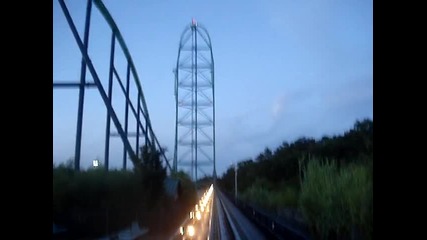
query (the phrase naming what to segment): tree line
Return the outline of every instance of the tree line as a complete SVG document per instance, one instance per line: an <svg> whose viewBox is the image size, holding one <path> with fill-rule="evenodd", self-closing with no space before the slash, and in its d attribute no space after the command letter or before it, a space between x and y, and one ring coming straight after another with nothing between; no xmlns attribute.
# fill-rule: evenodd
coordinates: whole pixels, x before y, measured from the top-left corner
<svg viewBox="0 0 427 240"><path fill-rule="evenodd" d="M364 239L369 239L372 235L372 174L373 152L373 122L370 118L356 121L351 129L340 135L324 136L319 139L304 137L290 143L284 142L274 150L267 148L253 159L247 159L238 163L238 182L237 187L239 199L258 206L275 214L285 216L287 212L294 212L290 218L296 218L300 216L302 222L311 228L313 235L321 239L326 239L334 236L344 238L362 234ZM231 165L218 181L219 185L224 191L234 194L234 187L235 169Z"/></svg>

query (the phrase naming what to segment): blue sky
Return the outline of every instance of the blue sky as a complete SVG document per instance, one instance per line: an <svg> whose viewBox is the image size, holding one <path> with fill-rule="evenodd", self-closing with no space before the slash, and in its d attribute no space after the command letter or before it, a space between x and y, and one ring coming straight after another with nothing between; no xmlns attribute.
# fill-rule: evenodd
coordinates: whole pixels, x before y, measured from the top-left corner
<svg viewBox="0 0 427 240"><path fill-rule="evenodd" d="M255 157L266 147L273 149L285 141L292 141L302 136L319 138L324 135L340 134L351 127L357 119L373 118L373 0L285 0L205 1L105 0L105 4L116 22L132 55L144 92L154 130L161 144L169 149L168 156L173 157L174 129L175 125L174 78L172 71L176 62L180 35L193 17L207 28L212 40L215 68L217 171L221 175L233 162ZM76 126L78 90L54 89L53 94L53 162L63 162L73 156ZM53 81L78 80L80 75L81 56L58 2L53 0ZM103 159L106 111L99 94L95 89L86 90L81 166L86 169L94 158ZM106 83L108 72L109 44L112 33L96 8L93 8L89 53L102 80ZM82 36L86 1L74 0L65 2ZM110 165L117 168L121 165L123 148L119 139L111 139ZM124 104L118 93L116 104ZM122 120L125 113L118 111Z"/></svg>

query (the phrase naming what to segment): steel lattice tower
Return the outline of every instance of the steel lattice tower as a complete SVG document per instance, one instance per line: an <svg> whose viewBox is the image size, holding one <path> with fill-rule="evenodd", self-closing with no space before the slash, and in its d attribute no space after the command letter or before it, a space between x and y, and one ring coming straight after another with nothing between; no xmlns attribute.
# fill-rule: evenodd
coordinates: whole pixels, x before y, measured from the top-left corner
<svg viewBox="0 0 427 240"><path fill-rule="evenodd" d="M191 177L196 182L198 178L198 170L205 174L207 173L203 170L210 166L214 177L216 176L215 159L215 105L214 82L214 62L212 50L211 40L207 30L193 19L192 23L187 26L181 35L178 53L176 68L174 69L175 79L176 122L175 127L175 139L173 167L174 171L178 171L178 165L185 167L190 166Z"/></svg>

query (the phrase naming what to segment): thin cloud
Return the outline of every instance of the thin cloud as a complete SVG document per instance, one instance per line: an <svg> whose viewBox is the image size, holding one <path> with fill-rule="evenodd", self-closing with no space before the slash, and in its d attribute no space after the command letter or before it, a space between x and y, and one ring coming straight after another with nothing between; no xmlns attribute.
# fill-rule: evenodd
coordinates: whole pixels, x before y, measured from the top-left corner
<svg viewBox="0 0 427 240"><path fill-rule="evenodd" d="M273 104L272 109L272 114L274 119L275 119L282 113L284 109L285 99L285 95L280 95Z"/></svg>

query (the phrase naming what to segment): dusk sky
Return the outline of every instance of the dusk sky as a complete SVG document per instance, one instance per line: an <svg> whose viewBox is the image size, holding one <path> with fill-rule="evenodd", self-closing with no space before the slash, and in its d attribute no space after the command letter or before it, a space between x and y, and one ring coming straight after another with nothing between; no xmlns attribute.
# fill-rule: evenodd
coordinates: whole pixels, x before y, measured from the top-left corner
<svg viewBox="0 0 427 240"><path fill-rule="evenodd" d="M129 49L139 75L155 133L162 145L168 147L167 155L172 161L175 129L174 75L172 71L176 63L180 36L193 17L206 28L211 36L215 65L217 171L220 176L233 162L256 157L266 146L273 150L284 141L291 142L302 136L319 138L325 135L341 134L352 127L356 120L373 117L373 0L251 0L233 1L217 0L213 1L131 0L105 0L104 3L116 22ZM77 115L78 91L69 89L53 89L53 161L57 163L66 161L74 156ZM58 2L53 0L53 82L78 80L80 76L81 55ZM95 157L103 161L104 151L106 110L98 91L94 88L86 90L85 101L81 167L87 168ZM89 48L89 53L102 81L107 87L111 31L97 8L93 6ZM86 0L65 1L82 38L86 4ZM120 139L111 139L110 167L121 167L123 146ZM124 119L124 107L120 107L119 118ZM88 81L93 79L88 72ZM124 101L116 103L124 105Z"/></svg>

